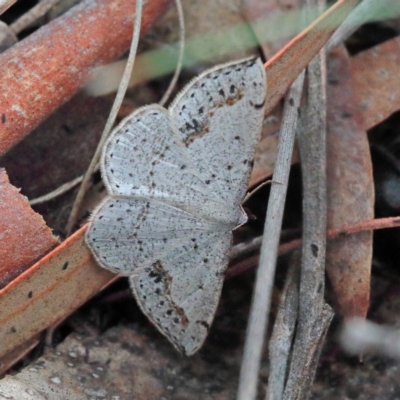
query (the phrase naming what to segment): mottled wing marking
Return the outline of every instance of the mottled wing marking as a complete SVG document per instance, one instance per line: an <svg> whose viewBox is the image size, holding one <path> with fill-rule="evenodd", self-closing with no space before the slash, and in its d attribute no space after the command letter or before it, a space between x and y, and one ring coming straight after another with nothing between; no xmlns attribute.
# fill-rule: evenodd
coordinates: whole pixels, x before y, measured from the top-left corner
<svg viewBox="0 0 400 400"><path fill-rule="evenodd" d="M234 207L239 206L245 194L250 173L255 149L261 132L266 94L266 79L264 67L259 59L252 59L228 64L206 72L195 79L187 86L183 90L170 107L170 111L193 161L209 188L228 204Z"/></svg>
<svg viewBox="0 0 400 400"><path fill-rule="evenodd" d="M101 162L102 168L102 175L110 195L138 196L157 199L171 203L197 206L207 199L212 196L193 164L187 150L183 145L179 135L169 114L165 109L157 105L153 105L139 109L123 120L113 132L104 149Z"/></svg>
<svg viewBox="0 0 400 400"><path fill-rule="evenodd" d="M179 251L171 252L161 260L157 260L153 265L139 269L130 277L131 287L143 311L153 322L162 333L182 352L187 355L195 353L202 345L209 331L218 303L223 283L224 274L228 261L228 254L231 243L231 232L214 232L210 231L206 232L197 231L190 234L193 248L191 252Z"/></svg>
<svg viewBox="0 0 400 400"><path fill-rule="evenodd" d="M187 252L189 259L191 254L197 251L203 251L195 240L199 235L211 231L216 234L222 234L226 231L230 232L234 228L235 224L226 225L206 220L196 214L192 214L183 210L152 199L144 199L120 196L113 196L106 199L94 215L93 220L87 231L86 240L99 264L114 272L128 275L135 273L137 269L150 266L158 260L162 261L170 253L178 254ZM179 269L178 265L173 267Z"/></svg>

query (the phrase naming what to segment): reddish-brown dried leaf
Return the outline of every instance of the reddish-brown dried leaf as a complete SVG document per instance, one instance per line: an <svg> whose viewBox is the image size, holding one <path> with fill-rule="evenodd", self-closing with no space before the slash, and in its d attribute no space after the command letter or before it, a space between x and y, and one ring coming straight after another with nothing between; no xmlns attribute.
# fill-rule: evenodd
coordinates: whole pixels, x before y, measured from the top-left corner
<svg viewBox="0 0 400 400"><path fill-rule="evenodd" d="M3 289L0 292L0 358L10 351L43 330L47 327L66 317L115 278L116 275L98 266L84 242L84 234L86 225L69 238Z"/></svg>
<svg viewBox="0 0 400 400"><path fill-rule="evenodd" d="M354 86L360 100L360 111L363 118L363 127L366 131L381 122L393 113L400 110L400 93L399 89L400 85L400 38L397 37L356 55L351 59L351 69L354 82Z"/></svg>
<svg viewBox="0 0 400 400"><path fill-rule="evenodd" d="M3 287L42 257L59 243L45 223L42 217L32 210L26 198L20 194L18 189L17 189L9 183L7 175L4 169L0 169L0 231L1 235L0 256L0 287Z"/></svg>
<svg viewBox="0 0 400 400"><path fill-rule="evenodd" d="M351 225L361 221L372 219L374 215L374 192L371 160L367 136L358 113L358 101L353 84L349 57L343 48L335 51L329 59L328 90L327 96L328 104L327 178L328 182L328 228L338 228ZM370 273L372 254L372 232L364 232L328 241L327 249L327 270L341 314L345 316L358 316L365 317L369 306L370 278Z"/></svg>
<svg viewBox="0 0 400 400"><path fill-rule="evenodd" d="M4 153L19 141L58 107L71 97L88 79L91 70L94 66L107 63L121 55L129 46L132 35L135 4L130 0L88 0L81 3L59 18L46 25L0 55L0 64L3 72L0 76L0 155ZM142 22L142 32L146 31L165 10L171 0L152 0L145 3Z"/></svg>

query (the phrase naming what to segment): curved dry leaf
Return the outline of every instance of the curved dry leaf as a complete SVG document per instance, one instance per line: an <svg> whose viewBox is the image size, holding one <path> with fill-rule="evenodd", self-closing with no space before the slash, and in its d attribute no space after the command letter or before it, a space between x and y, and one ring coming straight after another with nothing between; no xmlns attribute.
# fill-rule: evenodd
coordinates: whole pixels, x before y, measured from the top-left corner
<svg viewBox="0 0 400 400"><path fill-rule="evenodd" d="M84 234L86 225L78 231L25 272L0 291L0 358L22 343L51 325L64 318L71 313L114 279L115 275L98 266L92 257L84 242Z"/></svg>
<svg viewBox="0 0 400 400"><path fill-rule="evenodd" d="M358 94L360 101L360 113L363 119L363 127L366 131L381 122L392 114L400 109L400 92L398 89L400 86L400 38L397 37L358 54L351 58L351 64L350 66L354 82L354 87Z"/></svg>
<svg viewBox="0 0 400 400"><path fill-rule="evenodd" d="M5 153L58 107L66 101L88 80L91 69L97 65L106 63L120 56L129 46L132 36L134 4L131 0L86 0L73 8L67 13L38 30L0 55L0 64L4 73L0 75L0 155ZM142 24L142 32L146 31L165 10L172 0L154 0L145 3Z"/></svg>
<svg viewBox="0 0 400 400"><path fill-rule="evenodd" d="M1 240L0 253L0 287L3 287L36 262L59 243L50 230L41 216L32 210L26 198L20 194L18 189L17 189L9 183L7 175L4 169L0 169L0 236Z"/></svg>
<svg viewBox="0 0 400 400"><path fill-rule="evenodd" d="M329 60L328 87L327 99L328 103L327 173L328 187L328 229L337 228L363 221L372 219L374 215L374 190L372 172L372 166L367 136L358 113L358 103L350 67L350 59L343 48L335 51ZM327 272L331 282L340 313L345 316L358 316L365 317L369 306L370 280L370 273L372 257L372 232L364 232L331 240L327 244Z"/></svg>

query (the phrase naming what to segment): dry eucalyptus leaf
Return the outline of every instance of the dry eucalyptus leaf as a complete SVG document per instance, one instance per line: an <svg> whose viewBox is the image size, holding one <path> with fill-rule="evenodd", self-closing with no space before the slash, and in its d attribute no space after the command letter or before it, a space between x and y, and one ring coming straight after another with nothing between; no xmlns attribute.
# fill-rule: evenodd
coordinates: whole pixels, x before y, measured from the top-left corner
<svg viewBox="0 0 400 400"><path fill-rule="evenodd" d="M328 87L327 97L328 103L327 174L328 186L328 229L341 227L372 219L374 215L374 187L372 173L372 167L368 139L358 112L358 100L351 70L349 57L344 49L334 51L329 60ZM328 242L327 249L327 270L335 295L335 300L339 307L340 313L345 316L356 316L365 317L369 306L370 279L372 256L372 232L368 231L334 239Z"/></svg>
<svg viewBox="0 0 400 400"><path fill-rule="evenodd" d="M50 229L46 225L42 217L31 209L26 198L20 194L18 190L9 183L7 175L4 169L0 169L0 229L1 235L0 258L1 262L0 267L0 287L4 287L10 282L56 246L59 242L52 234Z"/></svg>
<svg viewBox="0 0 400 400"><path fill-rule="evenodd" d="M381 122L392 114L400 109L400 76L399 72L400 68L400 38L397 37L360 53L351 58L351 69L355 87L360 99L360 112L363 119L363 125L364 129L369 129Z"/></svg>
<svg viewBox="0 0 400 400"><path fill-rule="evenodd" d="M0 326L0 358L24 342L53 324L70 314L113 280L115 275L98 267L84 243L83 236L86 227L84 227L49 253L22 275L15 279L0 291L0 318L2 322Z"/></svg>

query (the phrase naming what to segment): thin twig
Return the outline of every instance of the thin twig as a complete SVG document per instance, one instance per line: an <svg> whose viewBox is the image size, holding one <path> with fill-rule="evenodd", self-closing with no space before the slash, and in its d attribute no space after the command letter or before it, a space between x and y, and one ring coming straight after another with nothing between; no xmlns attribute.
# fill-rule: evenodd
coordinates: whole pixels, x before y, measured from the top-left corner
<svg viewBox="0 0 400 400"><path fill-rule="evenodd" d="M330 229L328 230L327 235L328 238L334 238L340 235L347 235L364 231L375 230L399 227L400 225L400 216L393 216L395 217L390 217L374 219L372 220L362 221L347 227Z"/></svg>
<svg viewBox="0 0 400 400"><path fill-rule="evenodd" d="M269 350L270 368L266 400L279 400L282 398L286 376L287 376L288 365L298 312L298 302L299 266L300 256L297 251L292 258L292 261L288 271L284 289L281 296L279 307L272 334L269 344Z"/></svg>
<svg viewBox="0 0 400 400"><path fill-rule="evenodd" d="M182 7L181 0L174 0L177 8L180 27L179 32L179 54L177 64L174 75L165 93L159 103L162 107L167 102L172 92L175 87L182 68L185 43L185 33L184 16Z"/></svg>
<svg viewBox="0 0 400 400"><path fill-rule="evenodd" d="M262 240L262 235L254 238L250 241L245 243L241 243L233 247L230 254L231 264L230 268L226 272L226 279L229 279L254 268L258 264L259 256L253 254L258 252L261 246ZM343 235L349 235L361 232L392 228L396 228L400 226L400 217L396 216L395 217L391 217L369 220L360 222L353 225L336 229L329 229L326 234L328 239L333 239ZM302 247L302 239L295 239L280 245L278 251L279 256L283 256L288 254L293 251Z"/></svg>
<svg viewBox="0 0 400 400"><path fill-rule="evenodd" d="M118 111L119 110L128 87L136 55L139 39L142 15L143 0L136 0L136 8L134 25L133 30L133 35L128 58L124 73L115 99L100 140L94 155L88 168L85 174L81 185L78 192L70 214L66 229L68 235L70 234L73 228L83 200L89 185L90 179L98 163L104 144L108 137L114 124Z"/></svg>
<svg viewBox="0 0 400 400"><path fill-rule="evenodd" d="M277 159L272 180L281 184L272 184L270 194L260 257L260 263L258 268L249 322L247 330L243 359L241 366L238 394L238 400L252 400L256 397L258 376L265 334L267 327L278 249L282 221L293 148L298 116L298 110L304 77L303 71L292 85L285 102L282 127L280 133L280 139L278 148Z"/></svg>
<svg viewBox="0 0 400 400"><path fill-rule="evenodd" d="M42 17L51 10L53 6L60 2L62 0L41 0L39 3L30 9L24 14L14 22L10 26L11 30L16 34L18 34L25 29L33 25L38 19Z"/></svg>
<svg viewBox="0 0 400 400"><path fill-rule="evenodd" d="M0 0L0 16L3 13L17 1L15 0Z"/></svg>
<svg viewBox="0 0 400 400"><path fill-rule="evenodd" d="M81 183L83 179L83 175L82 175L60 186L56 189L55 190L44 195L29 201L30 206L43 203L52 200L57 197L65 193L77 185Z"/></svg>
<svg viewBox="0 0 400 400"><path fill-rule="evenodd" d="M258 236L256 237L251 239L245 242L238 243L237 245L233 246L230 252L230 257L229 257L231 261L235 259L236 258L245 258L247 254L253 253L254 251L258 252L261 245L262 240L262 236Z"/></svg>
<svg viewBox="0 0 400 400"><path fill-rule="evenodd" d="M325 264L326 242L327 210L326 161L326 68L325 51L321 50L308 66L308 100L304 115L299 124L299 144L302 170L303 190L303 237L301 271L299 298L299 317L293 349L292 360L287 383L284 393L284 399L290 400L307 398L314 378L318 360L321 351L323 340L333 314L324 299L325 287ZM326 324L322 328L321 323Z"/></svg>
<svg viewBox="0 0 400 400"><path fill-rule="evenodd" d="M392 228L396 228L400 226L400 217L396 216L394 217L380 218L371 220L363 221L346 227L329 229L327 232L327 239L333 239L338 237L342 235L348 235L366 231L372 231L376 230ZM302 239L295 239L291 241L283 244L279 248L279 255L284 255L302 246ZM261 241L261 236L259 240Z"/></svg>

